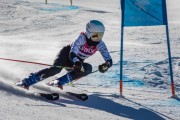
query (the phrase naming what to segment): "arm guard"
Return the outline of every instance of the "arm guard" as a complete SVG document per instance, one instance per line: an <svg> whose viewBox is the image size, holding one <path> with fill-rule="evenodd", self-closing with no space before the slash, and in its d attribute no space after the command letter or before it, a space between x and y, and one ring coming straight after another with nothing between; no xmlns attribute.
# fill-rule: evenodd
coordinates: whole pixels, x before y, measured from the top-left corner
<svg viewBox="0 0 180 120"><path fill-rule="evenodd" d="M74 63L77 61L80 61L77 56L74 52L70 52L69 56L71 61Z"/></svg>

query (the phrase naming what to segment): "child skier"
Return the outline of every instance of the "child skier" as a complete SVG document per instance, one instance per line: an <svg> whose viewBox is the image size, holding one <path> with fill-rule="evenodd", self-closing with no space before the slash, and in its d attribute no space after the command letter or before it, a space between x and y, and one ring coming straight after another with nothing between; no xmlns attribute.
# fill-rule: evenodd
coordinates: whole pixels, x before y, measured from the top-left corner
<svg viewBox="0 0 180 120"><path fill-rule="evenodd" d="M85 63L84 60L93 55L96 51L100 52L105 61L106 62L101 65L99 65L98 70L102 73L106 72L112 65L112 59L109 53L105 44L102 40L103 34L104 36L105 29L104 24L97 20L92 20L86 24L86 32L80 34L73 44L65 46L66 47L62 48L54 62L53 66L50 67L39 71L35 73L31 73L29 77L25 78L21 81L15 84L18 86L20 86L24 88L29 89L29 85L30 86L36 83L61 72L62 68L56 66L61 66L72 67L73 69L63 76L55 80L48 83L48 85L52 86L56 86L62 89L63 89L63 85L72 81L78 79L87 75L91 73L92 71L92 67L89 63Z"/></svg>

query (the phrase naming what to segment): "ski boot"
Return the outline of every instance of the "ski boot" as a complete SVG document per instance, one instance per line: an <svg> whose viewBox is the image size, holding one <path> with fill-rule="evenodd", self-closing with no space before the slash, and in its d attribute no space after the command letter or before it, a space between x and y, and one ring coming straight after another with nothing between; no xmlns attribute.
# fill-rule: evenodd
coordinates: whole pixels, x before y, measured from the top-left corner
<svg viewBox="0 0 180 120"><path fill-rule="evenodd" d="M60 85L58 84L59 80L54 80L52 81L51 81L45 84L49 85L47 86L52 86L60 88L62 91L63 89L63 85Z"/></svg>
<svg viewBox="0 0 180 120"><path fill-rule="evenodd" d="M62 91L63 89L63 85L64 85L72 81L72 78L70 74L67 74L55 80L51 81L46 84L49 86L54 86L60 88Z"/></svg>
<svg viewBox="0 0 180 120"><path fill-rule="evenodd" d="M25 89L29 90L29 86L25 83L22 81L24 80L17 82L15 85L19 87L21 87Z"/></svg>
<svg viewBox="0 0 180 120"><path fill-rule="evenodd" d="M29 86L30 86L40 81L41 80L40 77L33 73L32 72L28 78L25 78L21 81L20 81L17 83L15 85L23 88L29 90Z"/></svg>

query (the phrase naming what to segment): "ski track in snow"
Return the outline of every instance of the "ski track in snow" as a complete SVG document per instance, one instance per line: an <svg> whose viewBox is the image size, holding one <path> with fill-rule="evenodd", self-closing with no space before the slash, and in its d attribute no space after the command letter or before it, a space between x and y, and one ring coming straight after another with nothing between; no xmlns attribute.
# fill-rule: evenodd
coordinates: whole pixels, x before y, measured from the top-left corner
<svg viewBox="0 0 180 120"><path fill-rule="evenodd" d="M6 81L2 79L0 81L0 90L2 90L12 94L16 95L20 97L25 97L32 98L36 99L34 98L38 99L37 98L41 99L40 98L36 93L26 90L22 89L24 88L19 88L12 84L14 83L10 82L7 81L5 82Z"/></svg>

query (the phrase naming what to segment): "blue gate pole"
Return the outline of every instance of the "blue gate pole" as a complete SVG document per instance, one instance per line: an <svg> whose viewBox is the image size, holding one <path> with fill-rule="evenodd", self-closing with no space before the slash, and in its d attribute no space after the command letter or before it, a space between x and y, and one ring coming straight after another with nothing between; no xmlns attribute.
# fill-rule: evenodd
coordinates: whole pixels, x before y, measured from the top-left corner
<svg viewBox="0 0 180 120"><path fill-rule="evenodd" d="M169 63L170 75L171 83L171 87L172 97L175 97L174 83L173 76L172 62L171 57L171 51L170 44L169 33L168 20L167 15L167 11L166 0L163 0L164 4L163 3L164 8L165 6L163 14L164 16L164 21L166 25L166 30L167 44L168 51Z"/></svg>
<svg viewBox="0 0 180 120"><path fill-rule="evenodd" d="M124 39L123 41L124 33L124 6L125 8L124 0L121 0L120 5L121 3L121 41L120 45L121 43L120 48L120 81L119 85L120 89L120 96L122 96L123 88L123 43Z"/></svg>

